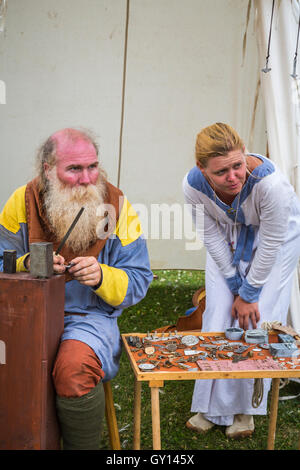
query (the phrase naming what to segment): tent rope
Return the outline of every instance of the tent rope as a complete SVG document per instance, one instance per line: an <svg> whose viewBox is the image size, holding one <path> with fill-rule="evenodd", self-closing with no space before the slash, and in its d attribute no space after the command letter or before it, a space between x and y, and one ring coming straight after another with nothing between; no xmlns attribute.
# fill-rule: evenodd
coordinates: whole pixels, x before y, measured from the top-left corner
<svg viewBox="0 0 300 470"><path fill-rule="evenodd" d="M266 73L270 71L272 69L268 67L268 65L270 54L270 50L271 40L272 30L273 16L274 12L275 0L273 0L272 4L272 8L270 26L268 42L268 46L266 59L266 63L265 68L262 69L263 72Z"/></svg>
<svg viewBox="0 0 300 470"><path fill-rule="evenodd" d="M290 76L296 79L298 75L297 75L296 71L297 63L297 58L298 52L297 54L298 48L299 39L300 23L300 12L299 14L299 18L298 27L296 43L296 47L293 64L293 72Z"/></svg>

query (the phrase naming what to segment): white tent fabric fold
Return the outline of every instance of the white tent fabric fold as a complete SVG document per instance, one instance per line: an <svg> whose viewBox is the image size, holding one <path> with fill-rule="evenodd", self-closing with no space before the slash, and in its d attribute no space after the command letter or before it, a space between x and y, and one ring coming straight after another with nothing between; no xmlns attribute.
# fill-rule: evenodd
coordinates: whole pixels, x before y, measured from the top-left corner
<svg viewBox="0 0 300 470"><path fill-rule="evenodd" d="M271 69L268 73L261 72L261 83L265 110L269 156L280 168L287 177L300 198L300 83L300 79L291 77L295 53L300 9L299 0L283 1L275 1L268 65ZM256 25L258 45L261 68L265 68L271 19L272 5L272 0L255 0ZM289 315L289 324L300 334L300 303L299 280L299 268L294 278Z"/></svg>

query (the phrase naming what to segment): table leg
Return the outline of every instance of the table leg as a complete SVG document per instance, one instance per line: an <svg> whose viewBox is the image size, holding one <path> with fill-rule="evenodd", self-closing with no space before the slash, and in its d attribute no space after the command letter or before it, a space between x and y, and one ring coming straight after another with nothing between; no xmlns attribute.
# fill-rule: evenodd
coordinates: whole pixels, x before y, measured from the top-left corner
<svg viewBox="0 0 300 470"><path fill-rule="evenodd" d="M279 389L280 382L280 378L273 378L272 381L272 391L270 408L269 431L268 436L268 440L267 449L270 450L274 450L275 437L278 407Z"/></svg>
<svg viewBox="0 0 300 470"><path fill-rule="evenodd" d="M160 424L160 418L159 397L159 387L151 387L151 395L152 417L152 426L153 446L153 450L161 450Z"/></svg>
<svg viewBox="0 0 300 470"><path fill-rule="evenodd" d="M141 391L142 383L137 381L135 378L134 391L134 424L133 445L133 450L140 450L140 440L141 420Z"/></svg>

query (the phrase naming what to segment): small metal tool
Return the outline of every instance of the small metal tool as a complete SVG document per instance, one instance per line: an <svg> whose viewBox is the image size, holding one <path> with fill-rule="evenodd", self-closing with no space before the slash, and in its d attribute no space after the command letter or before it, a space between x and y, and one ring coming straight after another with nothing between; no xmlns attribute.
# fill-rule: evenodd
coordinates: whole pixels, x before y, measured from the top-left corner
<svg viewBox="0 0 300 470"><path fill-rule="evenodd" d="M72 263L70 263L67 265L65 265L66 270L67 270L74 266L75 264L71 262Z"/></svg>
<svg viewBox="0 0 300 470"><path fill-rule="evenodd" d="M3 272L6 273L11 274L16 273L16 250L4 250L3 253Z"/></svg>
<svg viewBox="0 0 300 470"><path fill-rule="evenodd" d="M71 225L63 238L55 253L55 255L58 255L71 233L78 221L84 209L84 207L82 207L79 211Z"/></svg>

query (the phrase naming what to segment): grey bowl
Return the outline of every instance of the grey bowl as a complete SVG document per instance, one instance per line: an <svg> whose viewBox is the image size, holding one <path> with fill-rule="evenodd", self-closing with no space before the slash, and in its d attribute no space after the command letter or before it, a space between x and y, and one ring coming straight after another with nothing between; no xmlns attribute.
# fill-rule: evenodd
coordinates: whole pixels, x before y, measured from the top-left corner
<svg viewBox="0 0 300 470"><path fill-rule="evenodd" d="M225 330L225 337L230 340L237 340L241 339L242 335L243 335L244 331L242 328L234 327L230 327Z"/></svg>

